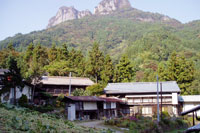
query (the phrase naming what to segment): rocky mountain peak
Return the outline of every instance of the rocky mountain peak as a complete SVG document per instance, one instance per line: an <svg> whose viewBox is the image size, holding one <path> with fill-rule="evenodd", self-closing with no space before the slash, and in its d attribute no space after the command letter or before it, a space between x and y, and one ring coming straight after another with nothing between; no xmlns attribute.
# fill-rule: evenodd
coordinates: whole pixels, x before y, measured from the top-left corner
<svg viewBox="0 0 200 133"><path fill-rule="evenodd" d="M131 4L130 4L129 0L103 0L103 2L102 0L96 8L95 6L95 14L104 15L109 14L114 11L127 8L131 8Z"/></svg>
<svg viewBox="0 0 200 133"><path fill-rule="evenodd" d="M92 14L89 10L81 11L76 10L73 6L69 7L63 6L64 7L60 7L56 15L57 16L52 17L49 21L47 28L53 27L54 26L65 21L76 19L77 19L87 16L91 16Z"/></svg>

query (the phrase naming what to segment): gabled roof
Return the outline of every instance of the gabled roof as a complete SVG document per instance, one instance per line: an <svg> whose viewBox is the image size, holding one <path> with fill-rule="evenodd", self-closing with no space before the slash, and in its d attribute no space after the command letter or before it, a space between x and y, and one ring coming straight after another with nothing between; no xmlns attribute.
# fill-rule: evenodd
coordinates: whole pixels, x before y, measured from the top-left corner
<svg viewBox="0 0 200 133"><path fill-rule="evenodd" d="M108 94L119 94L136 93L156 93L157 91L157 82L135 82L133 83L109 83L106 88L104 88L105 93ZM177 81L167 81L165 82L159 82L159 89L160 87L160 83L162 83L162 92L180 92L180 88L179 88L177 83L175 82Z"/></svg>
<svg viewBox="0 0 200 133"><path fill-rule="evenodd" d="M94 84L95 83L88 78L73 77L69 78L70 77L66 77L62 76L64 77L58 76L43 76L41 81L43 85L69 85L70 83L70 78L71 80L71 85L84 86L90 86Z"/></svg>
<svg viewBox="0 0 200 133"><path fill-rule="evenodd" d="M4 73L10 71L7 69L0 69L0 75L4 75Z"/></svg>
<svg viewBox="0 0 200 133"><path fill-rule="evenodd" d="M179 102L200 102L200 95L190 95L186 96L179 96L178 98Z"/></svg>

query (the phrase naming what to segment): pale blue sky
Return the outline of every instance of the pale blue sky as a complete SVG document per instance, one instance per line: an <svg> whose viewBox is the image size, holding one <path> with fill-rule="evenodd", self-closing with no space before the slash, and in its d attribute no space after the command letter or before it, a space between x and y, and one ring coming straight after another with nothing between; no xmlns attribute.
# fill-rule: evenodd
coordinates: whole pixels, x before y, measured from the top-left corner
<svg viewBox="0 0 200 133"><path fill-rule="evenodd" d="M32 31L40 30L45 29L48 23L49 18L55 15L60 6L74 6L76 9L81 10L88 9L93 12L94 8L101 0L0 0L0 41L7 37L12 36L18 33L28 33ZM200 19L200 0L129 0L133 7L144 11L155 12L167 15L180 21L184 23L194 20Z"/></svg>

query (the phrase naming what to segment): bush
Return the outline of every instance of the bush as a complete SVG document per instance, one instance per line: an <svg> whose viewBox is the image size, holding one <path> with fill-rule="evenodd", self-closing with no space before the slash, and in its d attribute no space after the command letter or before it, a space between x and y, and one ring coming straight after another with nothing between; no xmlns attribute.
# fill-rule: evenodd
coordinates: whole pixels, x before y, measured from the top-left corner
<svg viewBox="0 0 200 133"><path fill-rule="evenodd" d="M26 95L22 94L22 95L18 101L18 104L23 107L27 105L28 103L28 99Z"/></svg>
<svg viewBox="0 0 200 133"><path fill-rule="evenodd" d="M53 111L55 109L51 106L49 105L47 106L43 106L35 107L34 111L35 110L38 111L42 113L45 113Z"/></svg>
<svg viewBox="0 0 200 133"><path fill-rule="evenodd" d="M90 94L94 96L94 95L98 96L103 94L103 92L104 86L99 84L95 84L95 85L90 86L86 88L86 91L90 93Z"/></svg>
<svg viewBox="0 0 200 133"><path fill-rule="evenodd" d="M170 118L170 116L168 112L167 111L163 111L162 114L161 120L162 119Z"/></svg>

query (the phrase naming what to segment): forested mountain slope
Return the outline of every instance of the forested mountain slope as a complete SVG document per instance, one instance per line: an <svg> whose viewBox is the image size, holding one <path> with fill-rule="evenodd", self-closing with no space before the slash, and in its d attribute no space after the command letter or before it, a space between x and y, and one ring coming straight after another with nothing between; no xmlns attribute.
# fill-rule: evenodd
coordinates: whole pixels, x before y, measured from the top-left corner
<svg viewBox="0 0 200 133"><path fill-rule="evenodd" d="M27 73L29 66L31 67L32 58L41 59L41 68L48 72L50 75L59 76L67 75L69 71L73 71L78 74L74 76L84 76L99 80L101 82L107 82L148 81L155 81L158 73L162 80L182 80L178 83L185 94L196 94L200 93L200 59L200 21L195 21L185 24L183 24L176 20L160 14L141 11L133 8L128 9L118 10L107 15L95 15L84 17L80 19L70 20L62 23L50 28L40 31L35 31L24 35L18 34L13 37L10 37L0 42L0 50L1 67L6 67L7 58L10 50L16 55L11 46L11 44L19 51L23 51L20 59L21 69L26 76L29 77ZM123 61L131 68L129 65L133 66L134 72L131 70L131 77L124 81L118 81L119 71L123 65ZM96 61L92 57L96 57L98 46L103 53L99 52L100 65L92 66ZM173 66L173 62L178 62L178 67ZM99 67L96 74L95 75L92 70L96 71L96 67ZM127 63L127 59L124 54L132 61ZM172 69L177 73L170 75ZM99 45L92 46L96 41ZM108 53L111 57L111 59L106 56ZM25 53L25 51L28 45L30 46ZM51 48L40 47L42 46L51 47ZM28 63L27 67L22 65ZM187 93L184 89L188 88ZM189 93L190 89L194 92ZM107 64L104 64L104 59ZM68 53L65 52L69 49ZM89 69L93 67L95 69ZM181 70L182 74L179 73Z"/></svg>

